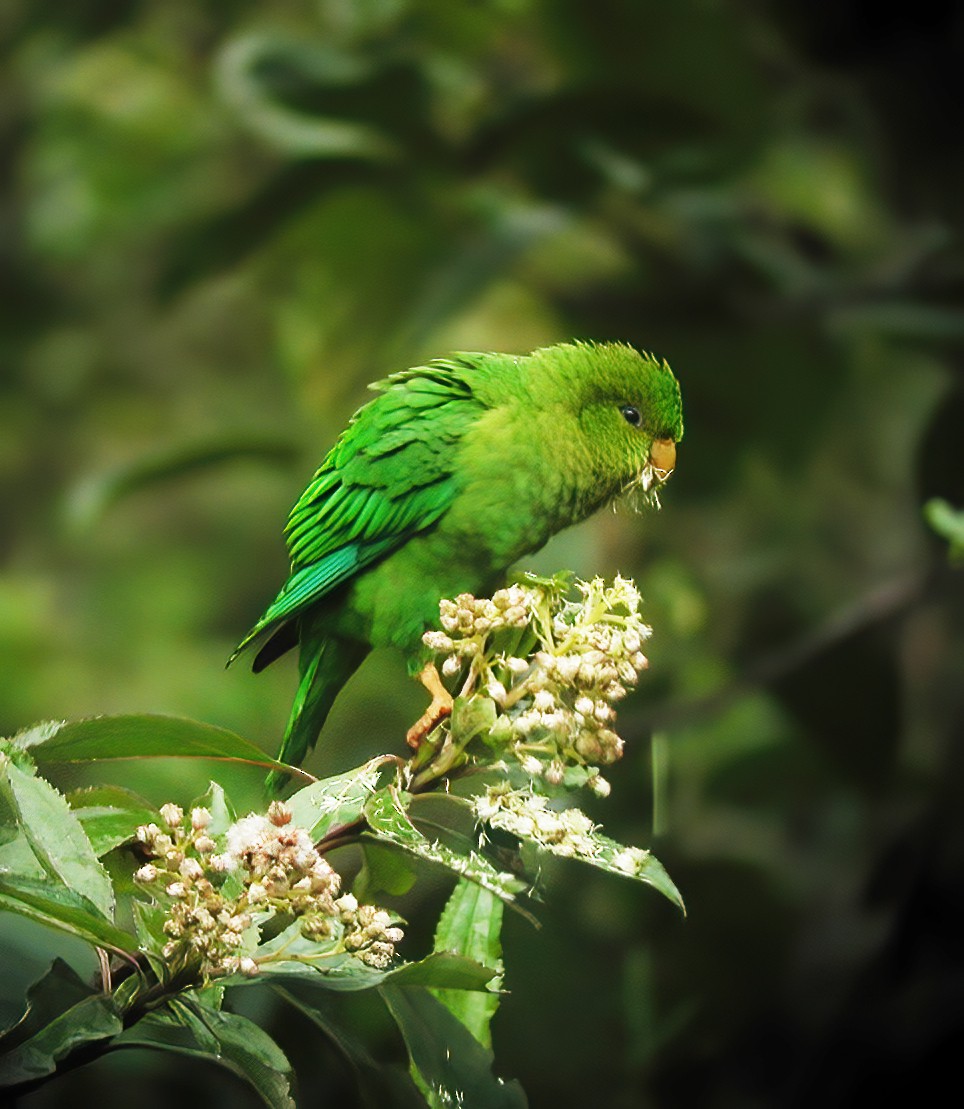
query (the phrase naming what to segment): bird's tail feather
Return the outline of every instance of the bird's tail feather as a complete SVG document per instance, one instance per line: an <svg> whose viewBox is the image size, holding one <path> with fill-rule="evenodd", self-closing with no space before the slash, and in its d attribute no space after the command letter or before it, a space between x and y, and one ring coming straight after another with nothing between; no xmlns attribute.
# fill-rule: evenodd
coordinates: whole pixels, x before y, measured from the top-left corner
<svg viewBox="0 0 964 1109"><path fill-rule="evenodd" d="M321 729L340 690L368 653L368 648L361 645L314 635L310 629L303 629L300 657L301 677L278 755L280 761L299 766L310 750L314 747ZM289 779L283 772L272 771L265 780L268 793L277 794Z"/></svg>

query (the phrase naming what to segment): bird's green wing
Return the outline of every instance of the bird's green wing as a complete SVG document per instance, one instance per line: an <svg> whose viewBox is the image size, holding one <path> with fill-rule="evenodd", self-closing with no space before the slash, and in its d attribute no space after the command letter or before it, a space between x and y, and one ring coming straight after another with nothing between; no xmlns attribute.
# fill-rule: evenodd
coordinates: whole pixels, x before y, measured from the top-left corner
<svg viewBox="0 0 964 1109"><path fill-rule="evenodd" d="M473 356L465 356L398 373L373 386L380 394L356 413L292 510L285 530L293 570L282 590L238 647L232 659L258 637L292 619L373 562L391 552L416 533L432 525L446 510L458 492L459 477L455 463L458 442L485 409L472 393Z"/></svg>

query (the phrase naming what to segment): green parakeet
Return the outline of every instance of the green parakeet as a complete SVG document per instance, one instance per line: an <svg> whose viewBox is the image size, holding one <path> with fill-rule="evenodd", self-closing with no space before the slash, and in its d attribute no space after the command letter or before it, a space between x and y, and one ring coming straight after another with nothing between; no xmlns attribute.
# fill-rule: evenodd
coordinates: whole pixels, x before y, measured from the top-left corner
<svg viewBox="0 0 964 1109"><path fill-rule="evenodd" d="M252 665L256 673L295 645L300 647L300 682L278 756L298 765L315 742L338 692L372 647L399 647L435 698L436 715L423 717L422 732L439 718L446 694L422 644L422 633L438 624L440 599L464 592L484 595L501 585L508 568L523 555L536 551L556 532L583 519L630 488L648 489L669 476L683 431L679 385L668 365L625 345L574 342L540 349L524 357L495 353L461 353L394 374L372 386L378 395L356 412L291 511L286 530L292 572L277 596L239 645L231 660L255 641L266 638Z"/></svg>

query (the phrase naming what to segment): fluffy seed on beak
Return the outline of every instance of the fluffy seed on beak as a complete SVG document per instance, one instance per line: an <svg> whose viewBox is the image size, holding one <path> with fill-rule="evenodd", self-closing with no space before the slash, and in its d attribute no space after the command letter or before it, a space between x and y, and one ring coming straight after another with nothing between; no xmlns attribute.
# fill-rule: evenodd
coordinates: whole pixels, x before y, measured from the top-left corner
<svg viewBox="0 0 964 1109"><path fill-rule="evenodd" d="M676 457L676 443L671 439L659 439L654 441L651 447L649 457L655 473L657 480L661 482L667 479L675 467Z"/></svg>

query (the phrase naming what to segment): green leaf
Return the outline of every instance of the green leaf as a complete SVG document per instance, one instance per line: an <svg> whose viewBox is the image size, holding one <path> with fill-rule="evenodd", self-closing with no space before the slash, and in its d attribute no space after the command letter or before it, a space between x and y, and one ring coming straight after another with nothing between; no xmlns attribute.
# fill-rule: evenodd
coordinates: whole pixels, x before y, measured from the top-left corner
<svg viewBox="0 0 964 1109"><path fill-rule="evenodd" d="M434 1109L456 1105L471 1106L475 1109L522 1109L528 1104L524 1093L517 1081L505 1083L492 1074L493 1057L446 1007L426 990L401 988L395 985L386 985L380 991L402 1034L408 1050L413 1077Z"/></svg>
<svg viewBox="0 0 964 1109"><path fill-rule="evenodd" d="M950 546L949 553L950 559L954 562L964 561L964 510L954 509L945 499L933 498L924 505L924 515L928 524L938 535L947 540Z"/></svg>
<svg viewBox="0 0 964 1109"><path fill-rule="evenodd" d="M98 908L87 898L65 887L54 885L47 880L3 872L0 876L0 910L7 910L78 937L94 945L121 953L136 954L137 946L133 938L105 919Z"/></svg>
<svg viewBox="0 0 964 1109"><path fill-rule="evenodd" d="M455 697L450 720L450 729L453 739L462 745L466 744L479 733L489 733L497 718L497 707L492 699L476 695L469 697Z"/></svg>
<svg viewBox="0 0 964 1109"><path fill-rule="evenodd" d="M193 801L189 807L188 812L197 807L206 809L211 815L211 822L207 828L207 833L212 836L223 835L237 819L237 814L227 797L223 788L218 782L211 781L208 790L200 797Z"/></svg>
<svg viewBox="0 0 964 1109"><path fill-rule="evenodd" d="M646 883L661 893L685 912L685 906L679 891L661 864L648 850L625 846L598 831L589 819L576 808L567 809L560 816L578 818L575 830L562 834L555 824L545 836L539 834L540 824L527 818L522 820L512 809L500 808L485 817L487 823L495 828L501 828L540 851L547 852L564 858L571 858L616 875Z"/></svg>
<svg viewBox="0 0 964 1109"><path fill-rule="evenodd" d="M360 1090L363 1104L372 1108L389 1107L393 1109L425 1109L425 1101L407 1074L394 1065L381 1065L372 1057L361 1040L347 1031L339 1014L331 1011L332 1001L331 994L322 994L305 986L300 980L273 987L278 995L310 1019L339 1051L353 1072Z"/></svg>
<svg viewBox="0 0 964 1109"><path fill-rule="evenodd" d="M274 957L280 960L276 963L262 963L263 972L270 973L273 968L283 967L290 963L308 966L324 973L333 968L360 961L338 950L338 935L319 941L303 934L301 920L295 919L278 933L257 947L257 955L260 960Z"/></svg>
<svg viewBox="0 0 964 1109"><path fill-rule="evenodd" d="M28 988L25 1012L17 1021L0 1034L0 1051L7 1051L28 1039L66 1009L96 993L93 987L82 979L70 965L60 958L56 958L44 974Z"/></svg>
<svg viewBox="0 0 964 1109"><path fill-rule="evenodd" d="M502 964L501 931L504 906L500 900L476 884L460 880L456 885L443 911L436 929L434 947L437 952L456 952L485 966L497 968L497 987L501 986ZM498 1007L499 997L497 993L470 992L464 989L434 991L435 995L484 1047L491 1047L490 1022Z"/></svg>
<svg viewBox="0 0 964 1109"><path fill-rule="evenodd" d="M595 854L590 857L575 856L581 861L619 876L643 882L659 892L685 912L685 904L679 891L658 859L647 850L627 847L600 833L594 833L592 837L597 849Z"/></svg>
<svg viewBox="0 0 964 1109"><path fill-rule="evenodd" d="M363 865L354 882L353 891L360 901L370 901L380 893L387 893L394 896L401 896L408 892L414 884L416 876L408 856L394 847L387 847L374 840L362 841Z"/></svg>
<svg viewBox="0 0 964 1109"><path fill-rule="evenodd" d="M378 840L395 845L421 859L443 866L455 874L478 884L506 902L514 903L518 892L524 888L524 883L513 875L496 870L484 857L473 851L464 855L437 841L428 840L413 824L405 808L410 795L401 793L393 787L388 787L372 795L365 807L365 814L371 834Z"/></svg>
<svg viewBox="0 0 964 1109"><path fill-rule="evenodd" d="M259 975L255 978L236 976L223 979L225 986L231 988L240 988L270 981L272 985L284 983L285 987L295 981L305 983L311 988L316 988L338 993L352 993L374 988L380 985L385 973L367 966L358 959L346 954L337 954L323 961L319 958L313 963L303 960L290 959L261 964ZM307 949L296 943L296 949Z"/></svg>
<svg viewBox="0 0 964 1109"><path fill-rule="evenodd" d="M26 835L20 829L18 834L12 839L4 838L4 842L0 846L0 874L6 873L30 877L40 880L46 880L47 874L31 847Z"/></svg>
<svg viewBox="0 0 964 1109"><path fill-rule="evenodd" d="M163 926L167 918L167 914L161 906L145 902L135 898L131 902L132 915L139 946L146 956L159 980L165 980L167 965L161 954L162 950L169 938L163 930Z"/></svg>
<svg viewBox="0 0 964 1109"><path fill-rule="evenodd" d="M436 951L420 961L409 963L385 974L385 983L397 986L410 986L429 987L439 990L486 992L499 972L491 966L484 965L477 960L451 951ZM472 883L467 883L470 889L478 891L482 896L491 897ZM500 909L502 903L495 899Z"/></svg>
<svg viewBox="0 0 964 1109"><path fill-rule="evenodd" d="M44 976L30 987L27 997L27 1009L20 1021L0 1038L0 1087L8 1087L42 1078L55 1072L60 1062L77 1049L96 1042L110 1039L122 1030L122 1021L110 996L95 991L83 982L67 964L58 958Z"/></svg>
<svg viewBox="0 0 964 1109"><path fill-rule="evenodd" d="M436 952L419 961L405 964L390 970L379 970L368 966L359 959L346 955L315 966L293 960L262 964L260 976L254 979L239 977L223 979L225 986L236 988L257 983L270 977L274 984L284 980L284 988L295 982L299 983L298 989L309 993L313 990L342 993L357 992L389 984L459 990L485 990L497 972L472 960L449 952Z"/></svg>
<svg viewBox="0 0 964 1109"><path fill-rule="evenodd" d="M184 718L151 714L94 717L64 724L51 733L25 733L20 745L26 747L38 762L68 763L116 759L162 757L201 758L248 763L262 767L288 769L250 742L225 729Z"/></svg>
<svg viewBox="0 0 964 1109"><path fill-rule="evenodd" d="M362 819L365 804L375 790L381 767L394 760L388 756L381 756L343 774L312 783L293 794L285 803L292 813L292 822L309 830L312 839L317 842L342 825L353 825Z"/></svg>
<svg viewBox="0 0 964 1109"><path fill-rule="evenodd" d="M112 1046L156 1048L210 1061L224 1067L245 1080L271 1109L296 1109L291 1093L291 1069L287 1059L276 1043L257 1025L241 1015L215 1010L190 997L182 997L163 1008L150 1012L116 1038Z"/></svg>
<svg viewBox="0 0 964 1109"><path fill-rule="evenodd" d="M23 771L9 759L3 758L0 762L0 787L17 811L19 823L35 855L46 873L69 889L81 894L109 920L113 917L114 897L111 882L88 839L80 822L71 810L65 798L50 784L35 774Z"/></svg>
<svg viewBox="0 0 964 1109"><path fill-rule="evenodd" d="M24 751L41 743L52 737L65 725L67 721L43 721L17 732L9 741L15 748Z"/></svg>
<svg viewBox="0 0 964 1109"><path fill-rule="evenodd" d="M81 825L97 857L101 857L114 848L132 839L137 827L159 820L158 812L148 801L131 791L119 786L97 786L67 793L67 801Z"/></svg>

